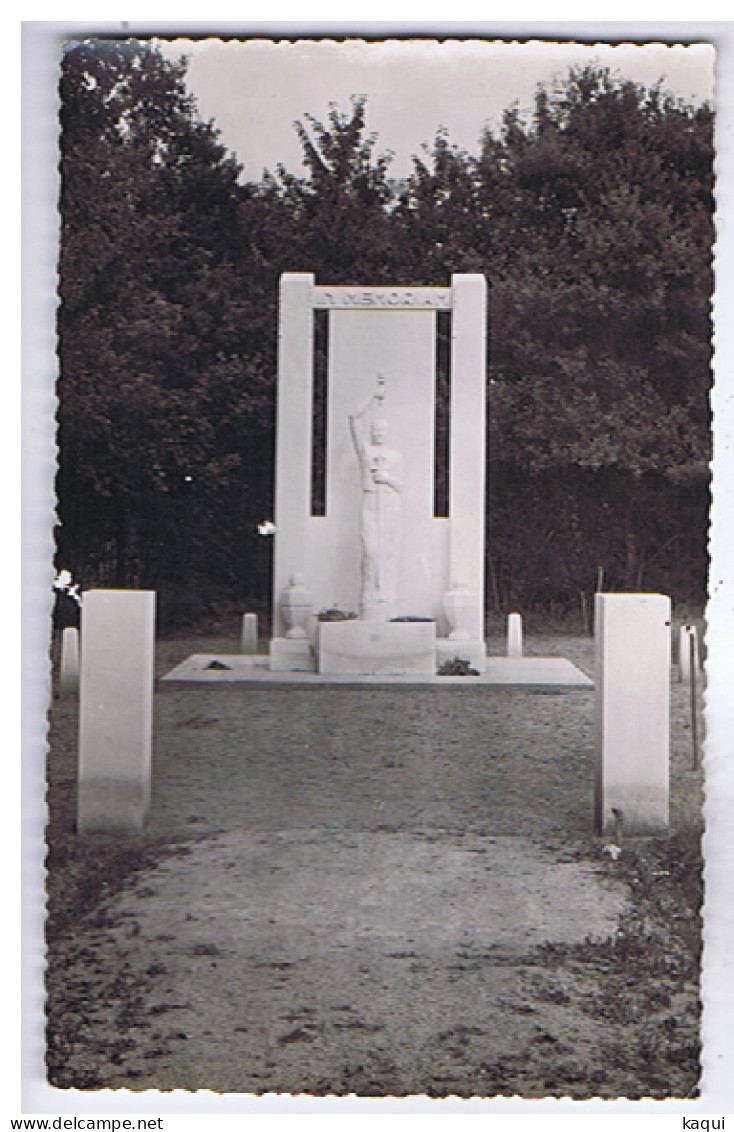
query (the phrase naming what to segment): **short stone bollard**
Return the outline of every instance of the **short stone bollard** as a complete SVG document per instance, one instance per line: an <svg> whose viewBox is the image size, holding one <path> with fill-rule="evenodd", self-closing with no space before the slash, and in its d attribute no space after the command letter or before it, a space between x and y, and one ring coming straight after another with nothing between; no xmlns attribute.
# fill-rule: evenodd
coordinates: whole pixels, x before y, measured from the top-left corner
<svg viewBox="0 0 734 1132"><path fill-rule="evenodd" d="M681 626L679 636L679 682L689 683L691 678L691 638L694 642L694 653L696 670L700 667L700 662L697 630L694 625L687 624Z"/></svg>
<svg viewBox="0 0 734 1132"><path fill-rule="evenodd" d="M79 774L77 832L141 832L146 822L150 800L155 628L155 595L154 591L91 590L84 593L82 607L82 647L80 681Z"/></svg>
<svg viewBox="0 0 734 1132"><path fill-rule="evenodd" d="M241 653L245 655L251 655L258 653L258 619L256 613L245 613L242 620Z"/></svg>
<svg viewBox="0 0 734 1132"><path fill-rule="evenodd" d="M58 689L60 693L72 693L77 691L79 687L79 630L74 627L63 628L62 634Z"/></svg>
<svg viewBox="0 0 734 1132"><path fill-rule="evenodd" d="M597 832L609 836L649 834L665 829L668 824L670 705L670 598L657 594L596 594L595 602L596 701L595 706L595 824Z"/></svg>
<svg viewBox="0 0 734 1132"><path fill-rule="evenodd" d="M507 624L507 657L523 657L523 639L522 618L519 613L513 612L508 615Z"/></svg>

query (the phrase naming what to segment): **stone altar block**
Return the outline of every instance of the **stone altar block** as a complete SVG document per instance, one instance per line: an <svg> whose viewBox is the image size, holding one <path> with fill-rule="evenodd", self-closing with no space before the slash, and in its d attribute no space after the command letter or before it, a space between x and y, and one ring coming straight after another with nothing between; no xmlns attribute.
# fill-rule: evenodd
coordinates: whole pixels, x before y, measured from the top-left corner
<svg viewBox="0 0 734 1132"><path fill-rule="evenodd" d="M657 832L668 826L670 699L670 598L657 594L597 594L595 599L596 707L595 822L597 831L608 836L618 829L620 815L622 832L634 835Z"/></svg>
<svg viewBox="0 0 734 1132"><path fill-rule="evenodd" d="M150 799L155 620L155 591L90 590L83 595L80 694L78 821L78 832L142 832L147 817Z"/></svg>
<svg viewBox="0 0 734 1132"><path fill-rule="evenodd" d="M340 622L324 622L319 624L318 671L323 674L358 675L432 675L435 671L436 629L434 622L401 623L397 622L372 622L352 620Z"/></svg>
<svg viewBox="0 0 734 1132"><path fill-rule="evenodd" d="M279 322L278 390L273 587L273 639L281 642L288 631L282 601L293 575L301 576L312 597L314 611L332 606L348 611L364 610L365 468L355 456L354 422L375 388L375 381L384 380L384 400L371 411L372 426L382 417L390 430L385 450L400 456L400 528L396 593L363 617L388 624L390 617L416 616L434 619L438 638L447 640L451 633L444 602L459 580L469 600L465 608L464 639L471 642L472 660L484 662L484 579L486 364L487 283L482 275L454 275L449 287L317 287L313 274L292 273L281 276ZM435 468L437 320L440 312L451 319L450 402L448 475L449 493L448 515L436 515L434 503ZM325 514L315 514L312 501L315 312L328 321L326 388ZM375 501L375 526L387 530L388 508ZM271 653L275 663L287 663L279 643ZM364 429L369 432L370 413L364 414Z"/></svg>

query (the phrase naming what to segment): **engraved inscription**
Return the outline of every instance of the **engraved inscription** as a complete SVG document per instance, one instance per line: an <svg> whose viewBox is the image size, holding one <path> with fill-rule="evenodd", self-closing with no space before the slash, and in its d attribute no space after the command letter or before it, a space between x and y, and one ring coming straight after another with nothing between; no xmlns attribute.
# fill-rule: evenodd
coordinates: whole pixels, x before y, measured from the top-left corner
<svg viewBox="0 0 734 1132"><path fill-rule="evenodd" d="M407 288L374 287L364 288L352 288L344 286L330 287L317 287L313 291L313 304L316 309L419 309L450 310L452 305L451 289L429 287Z"/></svg>

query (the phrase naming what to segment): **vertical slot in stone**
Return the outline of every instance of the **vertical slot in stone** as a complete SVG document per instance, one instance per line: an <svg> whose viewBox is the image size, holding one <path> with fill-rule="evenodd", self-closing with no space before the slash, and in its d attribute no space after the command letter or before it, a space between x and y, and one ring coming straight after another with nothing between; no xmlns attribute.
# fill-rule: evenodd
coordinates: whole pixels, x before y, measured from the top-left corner
<svg viewBox="0 0 734 1132"><path fill-rule="evenodd" d="M312 411L311 496L311 515L323 517L326 513L327 450L328 360L328 322L329 312L325 310L315 310L314 315L313 367L314 382Z"/></svg>
<svg viewBox="0 0 734 1132"><path fill-rule="evenodd" d="M434 446L434 517L449 517L449 443L451 424L451 372L450 368L451 324L451 314L447 311L438 311L436 321L436 374L435 397Z"/></svg>

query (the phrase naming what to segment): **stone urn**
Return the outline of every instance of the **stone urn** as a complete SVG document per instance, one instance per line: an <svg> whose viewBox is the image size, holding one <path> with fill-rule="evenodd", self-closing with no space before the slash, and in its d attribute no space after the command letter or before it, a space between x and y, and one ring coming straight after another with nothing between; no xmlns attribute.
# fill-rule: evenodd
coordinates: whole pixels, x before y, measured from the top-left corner
<svg viewBox="0 0 734 1132"><path fill-rule="evenodd" d="M307 627L313 608L311 594L304 584L304 574L296 573L290 576L290 584L281 594L281 610L286 626L286 639L302 639L307 637Z"/></svg>
<svg viewBox="0 0 734 1132"><path fill-rule="evenodd" d="M444 611L449 625L449 640L456 641L470 640L476 606L474 599L465 582L457 580L452 583L452 589L445 594L443 604Z"/></svg>

